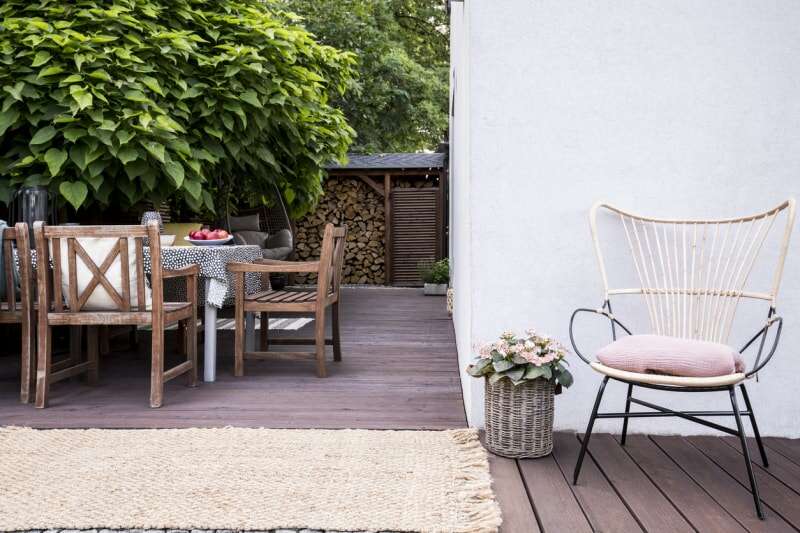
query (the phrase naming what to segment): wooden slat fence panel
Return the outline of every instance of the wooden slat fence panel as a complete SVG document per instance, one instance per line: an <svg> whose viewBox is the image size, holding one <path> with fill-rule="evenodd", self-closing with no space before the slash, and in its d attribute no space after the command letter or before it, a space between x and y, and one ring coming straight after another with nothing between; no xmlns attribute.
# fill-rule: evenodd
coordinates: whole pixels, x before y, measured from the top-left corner
<svg viewBox="0 0 800 533"><path fill-rule="evenodd" d="M438 243L440 239L438 193L438 188L394 188L391 194L392 205L391 210L391 283L395 285L421 286L418 268L419 262L437 259L440 253Z"/></svg>

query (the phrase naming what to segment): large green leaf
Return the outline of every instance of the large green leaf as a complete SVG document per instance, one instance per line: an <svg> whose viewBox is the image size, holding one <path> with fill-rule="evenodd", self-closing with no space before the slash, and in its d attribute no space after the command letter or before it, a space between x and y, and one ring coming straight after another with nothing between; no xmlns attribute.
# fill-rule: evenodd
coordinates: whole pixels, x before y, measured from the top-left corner
<svg viewBox="0 0 800 533"><path fill-rule="evenodd" d="M77 104L79 111L91 106L93 102L93 96L86 88L75 85L71 85L70 88L70 94Z"/></svg>
<svg viewBox="0 0 800 533"><path fill-rule="evenodd" d="M85 183L81 182L71 182L65 181L60 184L59 191L64 198L76 209L80 208L86 198L88 193L88 189Z"/></svg>
<svg viewBox="0 0 800 533"><path fill-rule="evenodd" d="M31 145L38 145L46 143L52 139L56 135L57 131L54 127L49 125L42 128L36 132L30 142Z"/></svg>
<svg viewBox="0 0 800 533"><path fill-rule="evenodd" d="M175 186L179 188L184 184L184 169L182 165L178 162L173 160L169 160L165 162L165 169L167 174L172 181Z"/></svg>
<svg viewBox="0 0 800 533"><path fill-rule="evenodd" d="M51 54L47 51L41 51L37 52L31 65L33 67L38 67L48 62L51 58Z"/></svg>
<svg viewBox="0 0 800 533"><path fill-rule="evenodd" d="M63 164L67 161L68 155L66 151L56 148L50 148L45 154L44 159L48 167L51 176L57 176Z"/></svg>
<svg viewBox="0 0 800 533"><path fill-rule="evenodd" d="M6 130L16 122L20 115L19 111L15 108L9 108L8 110L0 112L0 138L6 131Z"/></svg>

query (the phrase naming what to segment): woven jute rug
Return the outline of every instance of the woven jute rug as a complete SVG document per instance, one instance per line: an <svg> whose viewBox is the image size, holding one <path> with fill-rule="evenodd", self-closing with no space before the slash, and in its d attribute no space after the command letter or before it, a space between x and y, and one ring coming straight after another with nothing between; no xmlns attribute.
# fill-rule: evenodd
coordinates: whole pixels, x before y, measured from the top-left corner
<svg viewBox="0 0 800 533"><path fill-rule="evenodd" d="M265 530L283 528L301 528L356 531L496 532L500 523L500 512L492 491L487 456L474 430L431 431L289 430L232 428L157 430L37 430L26 428L0 428L0 530L109 528Z"/></svg>

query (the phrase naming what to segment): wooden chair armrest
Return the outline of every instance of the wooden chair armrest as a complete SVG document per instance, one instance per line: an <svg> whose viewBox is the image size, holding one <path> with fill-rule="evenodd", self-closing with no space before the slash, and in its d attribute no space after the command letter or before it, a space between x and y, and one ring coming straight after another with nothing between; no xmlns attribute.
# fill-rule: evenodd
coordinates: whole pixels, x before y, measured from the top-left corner
<svg viewBox="0 0 800 533"><path fill-rule="evenodd" d="M318 273L320 265L318 261L300 262L269 260L264 259L251 263L234 262L228 264L228 269L233 272L242 272L251 273L255 272L272 273L284 273L288 272L297 273Z"/></svg>
<svg viewBox="0 0 800 533"><path fill-rule="evenodd" d="M192 276L199 276L200 269L198 265L192 264L193 265L188 265L179 269L171 270L162 270L162 279L167 279Z"/></svg>

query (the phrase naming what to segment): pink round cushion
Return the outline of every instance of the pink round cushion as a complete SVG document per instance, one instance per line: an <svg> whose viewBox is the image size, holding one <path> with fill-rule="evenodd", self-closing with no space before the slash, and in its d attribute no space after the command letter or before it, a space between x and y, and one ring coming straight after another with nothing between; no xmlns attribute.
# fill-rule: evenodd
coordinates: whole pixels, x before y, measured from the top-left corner
<svg viewBox="0 0 800 533"><path fill-rule="evenodd" d="M745 365L741 355L729 346L719 343L657 335L632 335L623 337L599 350L596 355L599 362L611 368L633 372L689 377L710 377L721 376L744 371Z"/></svg>

